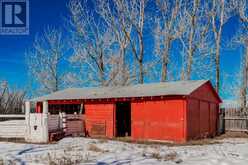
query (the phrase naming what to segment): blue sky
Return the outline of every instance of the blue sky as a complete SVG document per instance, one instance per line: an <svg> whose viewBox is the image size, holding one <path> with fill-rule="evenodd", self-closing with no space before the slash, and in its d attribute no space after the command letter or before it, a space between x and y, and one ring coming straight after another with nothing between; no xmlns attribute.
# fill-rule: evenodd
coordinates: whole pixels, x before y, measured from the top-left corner
<svg viewBox="0 0 248 165"><path fill-rule="evenodd" d="M27 72L25 64L25 60L24 55L26 50L32 46L32 42L36 34L37 33L42 32L45 27L49 26L56 27L60 26L64 26L64 21L63 21L66 16L67 12L67 6L68 0L30 0L30 34L25 36L18 35L12 36L0 35L0 80L6 80L12 85L19 88L23 87L27 82Z"/></svg>
<svg viewBox="0 0 248 165"><path fill-rule="evenodd" d="M65 23L63 18L67 17L68 11L67 6L68 0L30 0L30 34L26 36L8 36L0 35L0 80L6 80L13 86L20 88L25 87L28 82L27 70L25 64L25 60L24 56L26 50L32 46L32 42L36 34L43 31L47 26L58 27L63 27ZM228 49L221 52L221 70L232 74L238 71L239 67L240 57L240 52L237 50ZM235 18L233 18L225 25L223 33L223 37L226 41L231 38L238 28L238 24ZM223 47L227 44L224 42Z"/></svg>

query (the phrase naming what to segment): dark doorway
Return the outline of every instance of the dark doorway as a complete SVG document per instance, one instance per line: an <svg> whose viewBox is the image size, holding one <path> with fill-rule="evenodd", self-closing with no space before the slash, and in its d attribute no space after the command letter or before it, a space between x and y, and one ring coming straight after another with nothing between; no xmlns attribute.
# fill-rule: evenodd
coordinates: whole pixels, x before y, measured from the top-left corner
<svg viewBox="0 0 248 165"><path fill-rule="evenodd" d="M116 104L116 136L118 137L131 136L131 106L130 102L119 102L117 103Z"/></svg>
<svg viewBox="0 0 248 165"><path fill-rule="evenodd" d="M65 112L67 114L73 114L75 113L80 114L84 114L84 106L83 108L82 104L49 104L49 113L52 114L59 114L59 112Z"/></svg>

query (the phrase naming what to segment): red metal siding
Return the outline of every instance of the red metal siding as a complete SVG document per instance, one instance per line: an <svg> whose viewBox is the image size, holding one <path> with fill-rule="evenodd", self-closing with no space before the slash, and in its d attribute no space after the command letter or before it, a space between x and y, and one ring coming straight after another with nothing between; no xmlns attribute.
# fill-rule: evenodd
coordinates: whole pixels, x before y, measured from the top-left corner
<svg viewBox="0 0 248 165"><path fill-rule="evenodd" d="M106 128L106 137L112 138L113 136L114 138L114 118L115 104L109 103L106 103L102 104L84 104L85 108L86 126L86 130L91 137L91 131L92 125L98 123L105 124Z"/></svg>
<svg viewBox="0 0 248 165"><path fill-rule="evenodd" d="M205 100L206 101L215 103L219 104L221 101L216 94L216 93L210 83L206 83L197 89L191 94L190 95L191 98L196 98L201 100Z"/></svg>
<svg viewBox="0 0 248 165"><path fill-rule="evenodd" d="M185 111L185 101L178 99L178 100L144 101L136 102L132 102L131 109L132 107L132 132L131 134L133 139L147 139L162 140L181 141L185 141L184 119Z"/></svg>
<svg viewBox="0 0 248 165"><path fill-rule="evenodd" d="M203 137L207 137L207 135L208 135L210 131L209 128L209 123L210 125L209 121L210 117L209 116L209 107L208 102L202 101L200 101L200 136Z"/></svg>
<svg viewBox="0 0 248 165"><path fill-rule="evenodd" d="M188 95L187 104L187 131L188 133L187 138L188 140L212 136L215 136L217 131L218 111L218 105L220 101L216 94L214 90L209 83L206 83L195 91L189 96Z"/></svg>
<svg viewBox="0 0 248 165"><path fill-rule="evenodd" d="M218 110L217 109L217 105L214 103L212 103L195 99L188 99L188 108L187 112L188 128L187 126L188 134L188 139L196 139L201 137L205 137L212 136L216 135L217 127L217 114Z"/></svg>
<svg viewBox="0 0 248 165"><path fill-rule="evenodd" d="M215 136L217 133L217 129L218 113L218 106L216 104L212 103L210 103L210 134L211 136Z"/></svg>
<svg viewBox="0 0 248 165"><path fill-rule="evenodd" d="M187 112L187 131L188 139L194 139L199 137L200 129L200 107L199 100L193 99L188 99L187 104L188 102L187 109L188 107Z"/></svg>

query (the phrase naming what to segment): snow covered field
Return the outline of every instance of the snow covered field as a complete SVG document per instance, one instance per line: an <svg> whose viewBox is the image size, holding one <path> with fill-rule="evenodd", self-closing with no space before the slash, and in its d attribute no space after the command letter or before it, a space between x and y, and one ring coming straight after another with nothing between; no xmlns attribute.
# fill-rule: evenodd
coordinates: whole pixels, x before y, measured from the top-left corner
<svg viewBox="0 0 248 165"><path fill-rule="evenodd" d="M82 164L111 165L135 165L139 164L144 165L150 165L157 164L162 165L166 164L171 165L175 164L190 165L234 165L232 164L244 165L248 165L248 139L230 139L220 140L220 143L216 144L206 145L178 146L169 147L165 145L153 144L155 145L135 144L106 140L98 140L82 138L66 138L55 144L43 145L0 142L0 164L49 164L54 165L59 164L63 165L76 164Z"/></svg>

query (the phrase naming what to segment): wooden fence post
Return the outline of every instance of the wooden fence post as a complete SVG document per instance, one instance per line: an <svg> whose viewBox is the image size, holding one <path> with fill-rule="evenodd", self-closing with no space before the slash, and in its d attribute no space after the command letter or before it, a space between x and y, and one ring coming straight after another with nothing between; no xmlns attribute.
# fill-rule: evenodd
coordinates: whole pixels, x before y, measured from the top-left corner
<svg viewBox="0 0 248 165"><path fill-rule="evenodd" d="M30 103L31 102L27 101L25 103L25 121L26 125L25 132L25 140L27 141L30 136L30 108L31 110L30 106L31 108Z"/></svg>

